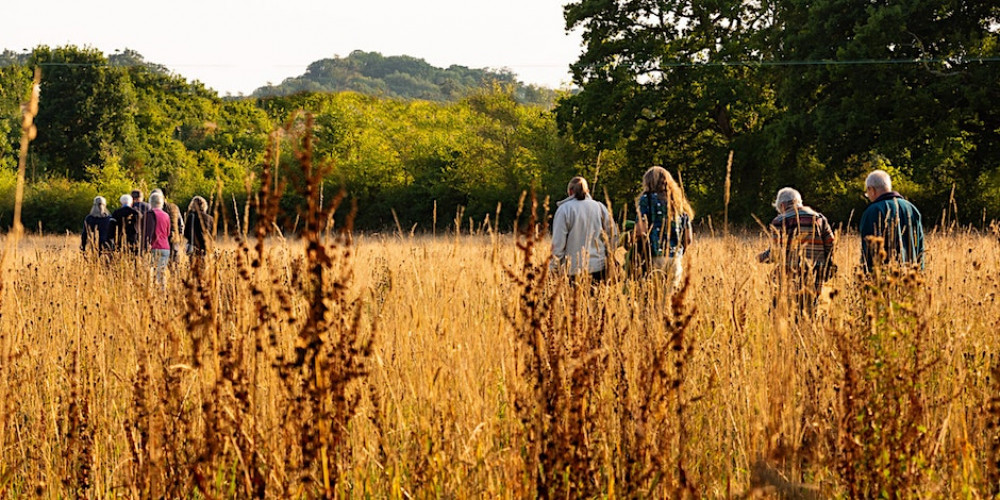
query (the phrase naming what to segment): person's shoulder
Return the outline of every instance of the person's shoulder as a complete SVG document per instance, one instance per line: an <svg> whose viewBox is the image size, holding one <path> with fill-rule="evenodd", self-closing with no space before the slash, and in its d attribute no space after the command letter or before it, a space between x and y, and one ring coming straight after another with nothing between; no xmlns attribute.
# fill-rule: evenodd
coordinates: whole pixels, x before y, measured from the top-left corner
<svg viewBox="0 0 1000 500"><path fill-rule="evenodd" d="M869 215L880 212L884 211L886 204L886 200L877 200L870 203L865 209L862 213L862 215Z"/></svg>
<svg viewBox="0 0 1000 500"><path fill-rule="evenodd" d="M824 223L828 223L828 218L822 213L818 211L814 210L812 212L813 219Z"/></svg>
<svg viewBox="0 0 1000 500"><path fill-rule="evenodd" d="M602 202L591 197L588 197L583 200L578 200L581 205L606 211L607 209L606 205Z"/></svg>
<svg viewBox="0 0 1000 500"><path fill-rule="evenodd" d="M649 200L653 203L663 203L665 199L664 196L666 196L656 192L647 192L643 193L642 197Z"/></svg>
<svg viewBox="0 0 1000 500"><path fill-rule="evenodd" d="M642 211L651 209L651 205L658 205L660 202L659 197L654 193L649 192L645 192L640 195L638 200L639 210Z"/></svg>

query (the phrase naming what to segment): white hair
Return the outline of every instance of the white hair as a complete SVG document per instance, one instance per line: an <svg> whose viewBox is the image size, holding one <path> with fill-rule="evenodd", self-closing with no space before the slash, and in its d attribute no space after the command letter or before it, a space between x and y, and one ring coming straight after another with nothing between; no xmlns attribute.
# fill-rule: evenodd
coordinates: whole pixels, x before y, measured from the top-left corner
<svg viewBox="0 0 1000 500"><path fill-rule="evenodd" d="M801 207L803 204L801 194L796 189L789 187L785 187L778 191L773 205L775 208L781 210L784 205L791 205L795 207Z"/></svg>
<svg viewBox="0 0 1000 500"><path fill-rule="evenodd" d="M92 209L89 214L89 215L97 217L104 217L109 215L106 206L106 199L100 196L94 198Z"/></svg>
<svg viewBox="0 0 1000 500"><path fill-rule="evenodd" d="M162 189L158 188L155 189L151 191L151 196L154 194L159 193L162 197L163 193Z"/></svg>
<svg viewBox="0 0 1000 500"><path fill-rule="evenodd" d="M129 194L123 194L119 199L121 206L131 206L133 202L132 196Z"/></svg>
<svg viewBox="0 0 1000 500"><path fill-rule="evenodd" d="M150 205L154 208L158 208L162 209L164 203L164 199L162 193L153 192L150 196L149 201Z"/></svg>
<svg viewBox="0 0 1000 500"><path fill-rule="evenodd" d="M887 192L892 191L892 184L890 176L886 171L880 169L872 172L867 176L865 183L865 188L872 188L879 192Z"/></svg>

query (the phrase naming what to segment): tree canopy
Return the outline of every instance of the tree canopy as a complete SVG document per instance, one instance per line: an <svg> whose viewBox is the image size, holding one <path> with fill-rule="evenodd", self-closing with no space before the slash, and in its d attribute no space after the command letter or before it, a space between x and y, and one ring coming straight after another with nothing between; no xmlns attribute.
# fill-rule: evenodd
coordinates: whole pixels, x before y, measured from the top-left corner
<svg viewBox="0 0 1000 500"><path fill-rule="evenodd" d="M366 52L357 50L345 57L335 57L312 62L303 75L285 79L281 84L263 86L253 93L254 98L287 95L303 92L334 92L349 91L395 99L413 99L440 102L456 102L486 86L494 83L511 87L516 100L521 103L551 107L557 95L550 89L533 85L525 85L517 81L516 75L505 69L474 69L458 65L440 68L431 65L424 60L409 56L384 56L377 52Z"/></svg>
<svg viewBox="0 0 1000 500"><path fill-rule="evenodd" d="M855 183L876 164L890 169L918 202L934 210L946 203L953 185L960 189L965 215L971 216L986 208L996 217L1000 172L1000 60L1000 5L991 0L946 1L774 0L753 3L740 0L579 0L565 6L567 29L582 29L586 48L572 68L580 92L561 101L557 109L561 127L593 152L621 150L634 177L655 163L680 172L699 210L717 213L721 209L728 152L733 151L732 185L733 213L748 219L778 187L790 185L843 220L862 204Z"/></svg>
<svg viewBox="0 0 1000 500"><path fill-rule="evenodd" d="M460 212L480 224L502 204L502 223L510 224L521 192L534 188L540 195L560 193L560 187L578 170L579 153L574 144L557 134L554 117L543 107L519 103L524 87L484 77L455 102L394 98L352 92L302 92L288 96L224 99L130 50L107 56L93 49L69 46L57 48L38 47L29 54L4 53L0 76L0 131L7 140L0 143L0 226L10 218L19 133L19 106L31 84L31 66L40 65L43 75L37 140L30 145L25 226L76 230L96 194L112 200L134 188L163 188L169 198L183 206L196 194L213 200L231 226L235 226L234 206L242 208L248 182L257 178L273 132L305 111L313 115L317 160L333 167L324 184L331 194L344 187L359 206L358 227L368 229L392 227L397 223L430 229L436 210L444 227ZM387 78L404 69L415 78L438 71L419 59L403 57L410 69L389 64L379 72ZM293 228L299 200L290 191L282 201L286 216L282 222ZM283 144L283 161L294 161ZM292 168L281 168L284 176L293 176Z"/></svg>

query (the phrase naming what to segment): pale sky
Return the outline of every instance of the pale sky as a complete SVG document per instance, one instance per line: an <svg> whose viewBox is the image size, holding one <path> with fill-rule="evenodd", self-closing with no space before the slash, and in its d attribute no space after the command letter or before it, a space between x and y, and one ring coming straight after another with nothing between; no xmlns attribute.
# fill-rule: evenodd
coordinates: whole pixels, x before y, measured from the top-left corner
<svg viewBox="0 0 1000 500"><path fill-rule="evenodd" d="M360 50L418 57L439 68L455 64L476 68L510 68L522 81L557 88L570 82L568 67L581 53L580 33L565 34L562 6L567 0L277 0L171 0L40 0L5 2L4 25L0 32L0 49L19 51L41 45L60 46L69 44L94 47L109 55L117 49L128 48L188 79L200 81L222 94L249 94L258 87L304 73L306 66L314 61Z"/></svg>

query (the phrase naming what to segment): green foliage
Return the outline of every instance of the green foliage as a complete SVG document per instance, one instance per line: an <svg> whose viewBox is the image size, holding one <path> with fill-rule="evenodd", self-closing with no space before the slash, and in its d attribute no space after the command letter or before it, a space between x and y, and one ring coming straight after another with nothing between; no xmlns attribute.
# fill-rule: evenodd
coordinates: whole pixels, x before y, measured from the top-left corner
<svg viewBox="0 0 1000 500"><path fill-rule="evenodd" d="M993 217L1000 216L978 184L1000 165L1000 113L994 104L1000 97L1000 64L996 64L1000 4L985 0L957 3L938 0L909 0L905 2L861 2L853 0L781 0L761 2L685 0L680 2L579 0L566 6L567 28L582 30L586 48L572 68L581 92L561 101L557 109L560 126L585 145L592 157L616 149L627 157L629 175L636 179L652 163L680 172L699 213L721 212L727 152L734 151L730 212L737 220L768 211L767 203L776 188L790 185L811 196L821 210L833 205L832 218L843 220L864 204L854 193L865 162L872 154L886 157L914 189L904 193L931 214L946 204L953 184L964 194L968 216L988 206Z"/></svg>
<svg viewBox="0 0 1000 500"><path fill-rule="evenodd" d="M541 194L558 194L575 171L579 153L573 144L558 135L553 117L539 108L520 105L515 100L513 87L497 86L485 89L456 104L384 99L348 92L336 94L306 94L261 99L259 105L275 119L286 123L302 109L314 114L315 158L321 164L334 165L325 185L330 193L343 186L362 209L355 224L363 228L393 227L397 218L407 229L415 224L429 231L436 208L440 225L450 224L459 209L478 223L494 215L500 203L502 223L510 223L522 191L534 188Z"/></svg>
<svg viewBox="0 0 1000 500"><path fill-rule="evenodd" d="M4 54L13 63L4 69L0 105L10 112L6 146L13 153L19 133L17 110L32 64L43 65L43 86L38 140L29 149L28 196L24 209L28 227L41 220L49 231L75 230L97 193L113 201L133 188L163 188L169 198L184 207L194 194L215 200L225 214L232 214L232 199L245 200L246 180L259 170L270 134L278 125L301 118L301 109L314 114L315 161L333 166L323 186L331 196L344 186L362 209L356 222L358 227L383 228L400 224L430 229L436 209L441 225L451 224L457 212L479 223L502 207L500 223L509 225L521 193L530 189L559 198L567 179L583 170L579 148L559 135L553 116L541 107L519 104L525 99L553 97L516 83L512 74L456 67L440 70L419 59L357 52L348 58L316 62L309 71L318 75L350 71L352 82L379 91L382 97L356 92L305 93L256 99L223 100L199 84L189 82L129 50L106 57L94 49L38 47L30 55ZM290 228L301 200L289 192L282 202ZM278 168L281 175L294 182L295 170ZM40 202L51 196L55 210ZM293 161L285 147L283 162Z"/></svg>
<svg viewBox="0 0 1000 500"><path fill-rule="evenodd" d="M21 129L21 121L20 104L25 101L32 84L31 75L27 68L15 64L16 57L5 51L0 57L0 169L16 167Z"/></svg>
<svg viewBox="0 0 1000 500"><path fill-rule="evenodd" d="M871 61L877 64L830 64L789 67L782 70L777 96L787 110L783 120L794 125L775 132L795 136L797 144L815 148L818 159L848 176L857 175L855 158L876 152L887 157L925 193L912 197L924 206L944 207L954 184L969 197L970 216L984 206L977 183L982 175L1000 164L1000 113L994 104L1000 96L1000 64L973 61L978 57L997 57L1000 53L996 45L1000 6L993 1L977 0L958 4L933 0L867 4L863 7L841 0L810 1L790 0L782 2L775 31L781 33L783 59L802 60ZM887 64L878 61L916 61L920 64Z"/></svg>
<svg viewBox="0 0 1000 500"><path fill-rule="evenodd" d="M15 199L16 179L16 170L4 168L0 168L0 227L7 227L12 223L12 219Z"/></svg>
<svg viewBox="0 0 1000 500"><path fill-rule="evenodd" d="M406 56L384 56L376 52L355 51L343 58L337 57L317 61L309 65L305 73L301 76L287 79L279 85L269 85L258 89L252 94L256 97L269 97L295 94L302 92L335 92L350 91L394 99L415 99L442 102L455 102L484 87L496 83L515 86L518 103L551 107L556 94L551 90L531 85L520 84L511 72L503 70L471 69L463 66L453 65L445 69L434 67L422 59Z"/></svg>
<svg viewBox="0 0 1000 500"><path fill-rule="evenodd" d="M118 204L117 199L123 194L129 193L135 184L132 179L128 178L117 157L107 158L103 163L103 167L93 166L89 167L87 172L90 182L94 188L96 193L99 193L108 200L109 210L113 210Z"/></svg>
<svg viewBox="0 0 1000 500"><path fill-rule="evenodd" d="M99 164L102 157L120 155L134 148L138 134L134 118L137 97L128 77L123 69L108 67L106 58L97 49L82 49L71 46L53 49L42 46L34 50L27 64L44 68L39 113L35 120L39 133L32 145L32 155L42 172L58 174L76 180L84 180L87 166Z"/></svg>
<svg viewBox="0 0 1000 500"><path fill-rule="evenodd" d="M89 212L98 193L95 185L88 182L71 180L59 177L55 177L27 185L22 213L24 227L29 230L39 228L47 232L59 232L66 231L79 233L82 229L83 221ZM114 206L110 200L108 206Z"/></svg>
<svg viewBox="0 0 1000 500"><path fill-rule="evenodd" d="M723 63L764 56L768 50L750 46L756 29L767 19L766 6L734 0L707 2L696 0L668 3L652 1L614 2L583 0L566 5L567 28L582 30L587 49L572 66L575 81L583 91L560 101L557 110L561 126L575 138L592 146L595 154L618 148L623 150L630 166L622 174L635 179L629 191L613 193L616 197L633 198L643 171L653 165L662 165L680 174L699 210L720 210L728 150L736 150L733 172L733 195L737 205L749 206L748 199L756 199L762 179L769 168L755 148L765 124L777 114L769 74L744 66L699 65L706 62Z"/></svg>

